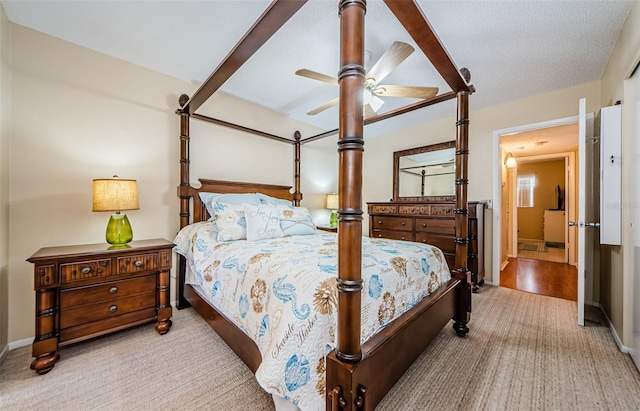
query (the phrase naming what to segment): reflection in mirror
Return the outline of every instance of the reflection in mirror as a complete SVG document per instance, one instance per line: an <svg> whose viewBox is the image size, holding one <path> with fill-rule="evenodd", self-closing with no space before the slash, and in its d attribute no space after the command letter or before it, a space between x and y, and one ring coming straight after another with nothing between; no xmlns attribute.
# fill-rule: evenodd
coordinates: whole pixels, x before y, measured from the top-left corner
<svg viewBox="0 0 640 411"><path fill-rule="evenodd" d="M437 201L450 201L452 196L455 196L455 141L454 141L400 151L394 153L394 201L422 201L426 200Z"/></svg>
<svg viewBox="0 0 640 411"><path fill-rule="evenodd" d="M447 149L443 150L404 156L400 158L399 171L399 197L428 196L450 195L454 194L455 186L454 175L455 177L455 149Z"/></svg>

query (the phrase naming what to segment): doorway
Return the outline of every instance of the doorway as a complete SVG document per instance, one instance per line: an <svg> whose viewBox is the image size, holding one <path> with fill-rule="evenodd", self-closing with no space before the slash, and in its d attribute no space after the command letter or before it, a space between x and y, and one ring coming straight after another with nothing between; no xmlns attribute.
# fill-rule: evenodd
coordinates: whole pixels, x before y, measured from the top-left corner
<svg viewBox="0 0 640 411"><path fill-rule="evenodd" d="M575 181L570 177L575 175L575 156L578 146L578 126L576 122L557 126L509 134L500 137L501 150L514 159L507 163L507 193L508 225L511 229L511 242L508 246L509 262L500 273L502 286L523 291L577 301L577 271L573 260L573 265L569 265L569 255L575 256L575 242L569 238L568 221L568 210L575 207Z"/></svg>
<svg viewBox="0 0 640 411"><path fill-rule="evenodd" d="M568 227L568 221L573 220L577 212L575 159L578 147L578 133L577 116L557 120L494 131L494 151L498 156L499 171L494 172L494 237L500 240L494 243L493 260L502 264L494 264L493 284L576 301L577 296L576 245L575 229ZM545 182L540 192L530 198L526 197L527 179L522 177L519 194L518 175L542 178L545 170L553 163L557 169L554 182ZM536 216L535 231L518 230L518 210L522 210L524 221L531 222L532 211ZM512 168L507 167L507 157L515 157L517 166ZM519 208L517 203L533 199L533 206ZM544 211L549 215L546 239L544 233ZM537 166L543 171L530 171ZM551 228L560 229L552 233Z"/></svg>

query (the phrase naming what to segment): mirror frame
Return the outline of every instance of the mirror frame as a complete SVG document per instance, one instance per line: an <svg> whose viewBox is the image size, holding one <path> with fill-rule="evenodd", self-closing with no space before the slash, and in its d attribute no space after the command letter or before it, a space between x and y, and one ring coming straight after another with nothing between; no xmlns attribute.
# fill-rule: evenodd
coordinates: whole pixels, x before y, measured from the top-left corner
<svg viewBox="0 0 640 411"><path fill-rule="evenodd" d="M400 197L399 194L399 165L400 157L410 155L452 148L456 149L456 144L455 140L404 150L393 152L393 202L437 202L448 203L455 202L456 196L454 195L434 196L422 196Z"/></svg>

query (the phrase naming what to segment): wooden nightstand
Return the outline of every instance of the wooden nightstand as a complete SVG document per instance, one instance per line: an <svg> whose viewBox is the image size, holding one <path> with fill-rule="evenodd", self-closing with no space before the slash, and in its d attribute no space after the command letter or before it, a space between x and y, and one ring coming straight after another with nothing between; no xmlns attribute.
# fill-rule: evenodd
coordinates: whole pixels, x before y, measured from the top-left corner
<svg viewBox="0 0 640 411"><path fill-rule="evenodd" d="M332 232L337 233L337 227L323 226L316 226L317 229L329 232Z"/></svg>
<svg viewBox="0 0 640 411"><path fill-rule="evenodd" d="M172 309L170 305L170 270L172 266L172 249L175 244L163 239L133 241L125 248L111 250L109 244L98 244L42 248L26 260L34 264L34 288L36 292L36 304L35 338L32 348L33 361L30 368L41 374L48 373L59 359L58 348L88 339L138 325L155 321L157 333L166 334L171 326Z"/></svg>

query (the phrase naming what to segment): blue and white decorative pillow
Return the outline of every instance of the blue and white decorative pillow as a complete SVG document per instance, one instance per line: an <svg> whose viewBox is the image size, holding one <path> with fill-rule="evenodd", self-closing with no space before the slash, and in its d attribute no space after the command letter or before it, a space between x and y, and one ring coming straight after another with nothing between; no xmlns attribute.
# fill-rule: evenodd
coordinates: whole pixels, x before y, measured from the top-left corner
<svg viewBox="0 0 640 411"><path fill-rule="evenodd" d="M230 204L218 202L215 202L213 208L216 223L218 230L217 240L226 242L231 241L245 239L247 238L247 225L244 210L242 204Z"/></svg>
<svg viewBox="0 0 640 411"><path fill-rule="evenodd" d="M297 235L308 235L316 233L316 227L307 208L303 207L295 207L291 209L287 208L282 208L280 212L280 225L284 235L286 236Z"/></svg>
<svg viewBox="0 0 640 411"><path fill-rule="evenodd" d="M216 202L233 205L248 204L259 205L261 202L260 197L256 193L240 194L225 194L201 192L199 196L210 216L210 221L215 221L215 211L214 209Z"/></svg>
<svg viewBox="0 0 640 411"><path fill-rule="evenodd" d="M243 204L246 221L246 232L247 240L254 241L263 239L280 238L284 236L280 225L279 216L283 206L268 204L263 204L256 206L248 204Z"/></svg>

